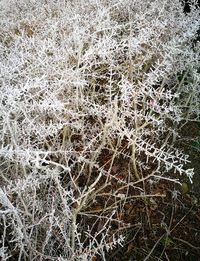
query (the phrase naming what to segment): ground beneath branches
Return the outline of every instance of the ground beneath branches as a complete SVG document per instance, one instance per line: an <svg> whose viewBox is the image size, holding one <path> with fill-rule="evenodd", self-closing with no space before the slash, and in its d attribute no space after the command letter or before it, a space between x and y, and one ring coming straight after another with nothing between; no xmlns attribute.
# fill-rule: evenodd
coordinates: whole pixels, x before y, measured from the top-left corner
<svg viewBox="0 0 200 261"><path fill-rule="evenodd" d="M124 220L131 225L125 232L127 242L123 248L119 248L109 252L106 258L107 261L122 261L159 260L166 261L171 260L192 261L196 261L200 260L200 125L194 123L190 123L182 127L180 134L176 141L176 145L186 153L188 154L191 162L187 167L195 169L195 174L192 185L186 177L179 177L174 174L174 177L179 178L183 186L175 185L167 181L162 181L151 186L151 194L165 194L165 197L138 199L124 207L124 213L122 213ZM146 187L146 194L150 188ZM102 260L95 257L94 260ZM123 162L121 172L123 172ZM120 171L118 163L118 173Z"/></svg>

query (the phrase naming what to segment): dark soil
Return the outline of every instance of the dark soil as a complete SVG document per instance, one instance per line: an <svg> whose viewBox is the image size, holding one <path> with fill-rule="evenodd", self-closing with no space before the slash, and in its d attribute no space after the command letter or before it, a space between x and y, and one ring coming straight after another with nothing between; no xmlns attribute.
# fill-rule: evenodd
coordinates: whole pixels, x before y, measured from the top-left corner
<svg viewBox="0 0 200 261"><path fill-rule="evenodd" d="M167 181L161 182L157 185L151 186L151 194L161 193L166 195L165 197L146 199L138 199L131 203L125 206L123 215L126 216L126 221L133 226L125 231L127 242L123 248L109 252L106 258L107 261L131 261L150 260L171 261L175 260L186 261L196 261L200 260L200 147L198 142L200 138L200 126L195 123L189 123L181 128L180 132L180 136L176 141L176 146L187 154L191 162L188 164L188 168L194 168L195 174L192 185L187 177L177 177L183 185L181 186L172 184ZM146 187L147 191L150 188Z"/></svg>

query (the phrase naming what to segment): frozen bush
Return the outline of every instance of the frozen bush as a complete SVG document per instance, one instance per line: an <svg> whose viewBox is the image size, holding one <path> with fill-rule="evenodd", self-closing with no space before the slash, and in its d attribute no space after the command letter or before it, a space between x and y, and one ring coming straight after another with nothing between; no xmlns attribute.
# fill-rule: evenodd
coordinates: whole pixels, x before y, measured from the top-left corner
<svg viewBox="0 0 200 261"><path fill-rule="evenodd" d="M189 157L176 149L173 142L178 134L178 127L185 122L199 119L199 104L200 100L199 83L199 44L196 40L200 22L199 12L193 1L190 14L184 14L181 2L177 0L119 1L113 0L63 1L8 0L1 1L0 58L1 87L0 92L1 105L0 126L1 188L0 193L2 233L1 248L5 260L11 256L16 260L87 260L99 254L104 261L106 251L124 242L123 227L127 227L124 221L119 219L119 214L123 212L123 206L132 199L129 192L133 193L135 198L140 197L145 193L140 185L145 181L156 182L163 179L173 182L178 182L170 173L186 174L192 181L193 170L185 168ZM123 158L124 177L119 177L117 167ZM113 224L122 229L113 231Z"/></svg>

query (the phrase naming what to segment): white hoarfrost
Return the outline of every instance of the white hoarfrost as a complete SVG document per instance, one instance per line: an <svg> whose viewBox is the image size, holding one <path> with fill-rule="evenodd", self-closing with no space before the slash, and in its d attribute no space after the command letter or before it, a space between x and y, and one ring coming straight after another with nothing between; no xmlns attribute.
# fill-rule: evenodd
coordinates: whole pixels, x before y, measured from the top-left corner
<svg viewBox="0 0 200 261"><path fill-rule="evenodd" d="M192 180L193 170L185 168L189 158L174 147L174 142L178 136L177 127L185 122L199 119L200 92L199 87L199 44L196 40L200 24L199 10L193 5L189 14L184 14L181 2L177 0L125 0L121 1L111 0L62 0L56 1L34 0L1 0L0 5L0 127L0 171L1 175L0 204L1 232L1 251L5 260L14 255L15 260L90 260L99 254L106 261L106 252L123 243L125 239L122 229L114 230L112 226L117 223L119 228L127 225L117 218L119 211L123 212L123 206L129 199L129 188L136 188L139 197L145 192L140 185L145 180L157 181L164 179L170 182L179 182L170 173L186 174ZM119 180L114 174L114 162L123 158L125 163L125 180ZM116 179L118 183L117 192L111 189L111 179ZM106 203L98 205L99 196L104 194L108 196L101 196ZM107 153L109 167L105 167L107 162L100 159L105 158ZM115 195L123 195L120 199Z"/></svg>

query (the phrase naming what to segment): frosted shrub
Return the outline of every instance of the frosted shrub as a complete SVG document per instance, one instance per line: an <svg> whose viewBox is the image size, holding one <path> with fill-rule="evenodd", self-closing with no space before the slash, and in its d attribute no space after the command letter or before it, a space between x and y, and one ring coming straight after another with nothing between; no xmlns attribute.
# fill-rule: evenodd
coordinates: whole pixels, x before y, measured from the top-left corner
<svg viewBox="0 0 200 261"><path fill-rule="evenodd" d="M129 226L122 217L124 208L127 204L144 195L143 182L157 182L163 179L173 182L179 182L172 177L174 172L187 175L192 180L193 170L185 168L189 158L173 146L178 133L178 128L186 122L199 119L199 44L196 39L200 21L199 12L193 3L190 14L184 15L181 3L177 0L153 0L143 1L125 0L53 1L9 0L1 1L0 58L1 85L0 92L1 105L0 128L1 184L0 194L1 242L1 255L6 260L11 257L15 260L89 260L99 255L104 261L106 253L118 244L122 245L125 239L123 231ZM145 197L161 197L165 195L145 195Z"/></svg>

